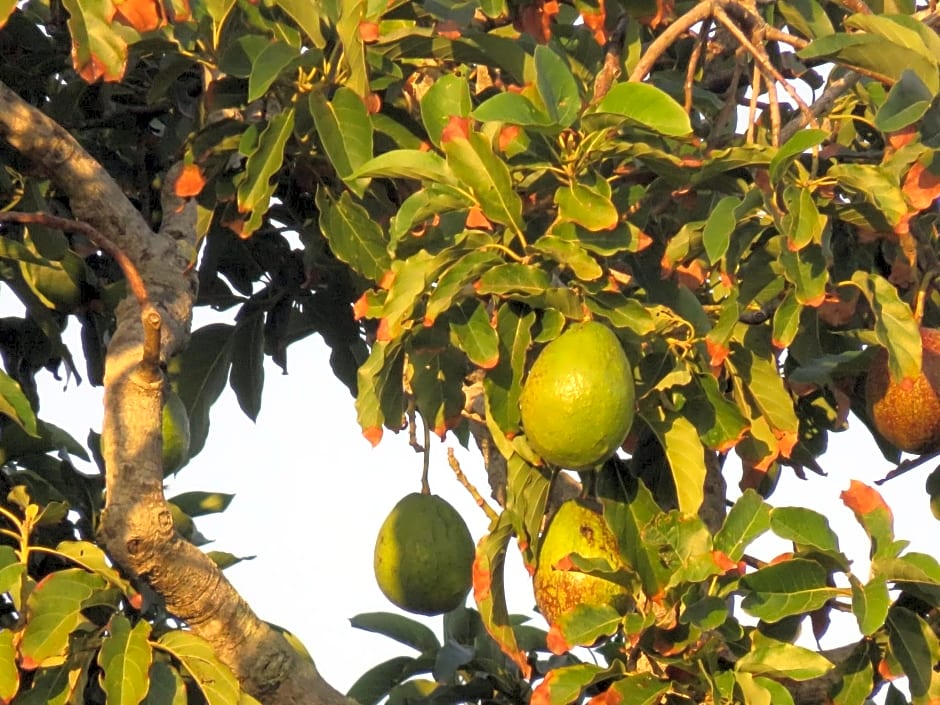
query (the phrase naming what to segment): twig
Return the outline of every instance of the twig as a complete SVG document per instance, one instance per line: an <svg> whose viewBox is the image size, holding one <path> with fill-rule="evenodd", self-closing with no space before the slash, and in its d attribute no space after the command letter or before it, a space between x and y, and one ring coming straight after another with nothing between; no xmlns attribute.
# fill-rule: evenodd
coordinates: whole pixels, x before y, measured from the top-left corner
<svg viewBox="0 0 940 705"><path fill-rule="evenodd" d="M126 278L130 289L140 305L142 311L150 306L149 296L142 279L135 265L125 253L115 244L94 227L85 222L55 216L39 212L30 213L13 211L0 212L0 222L13 222L23 224L34 223L65 231L79 233L85 236L95 245L112 257L118 264Z"/></svg>
<svg viewBox="0 0 940 705"><path fill-rule="evenodd" d="M853 12L861 14L872 14L872 11L868 5L862 0L840 0L840 2L844 7Z"/></svg>
<svg viewBox="0 0 940 705"><path fill-rule="evenodd" d="M768 98L770 105L771 131L771 144L776 147L780 145L781 121L780 109L777 91L776 83L768 80L767 85Z"/></svg>
<svg viewBox="0 0 940 705"><path fill-rule="evenodd" d="M755 134L756 112L758 97L760 93L761 79L761 72L759 67L755 60L752 71L751 88L751 93L748 108L748 124L745 141L749 144L754 143Z"/></svg>
<svg viewBox="0 0 940 705"><path fill-rule="evenodd" d="M831 81L821 96L814 102L810 108L811 113L817 117L828 112L839 98L854 87L861 78L861 74L851 70L843 76ZM784 127L781 133L781 142L786 142L809 122L803 113L798 117L788 122Z"/></svg>
<svg viewBox="0 0 940 705"><path fill-rule="evenodd" d="M921 279L918 288L915 299L915 305L913 315L916 322L920 325L923 319L928 293L931 286L940 273L940 267L936 266L927 271Z"/></svg>
<svg viewBox="0 0 940 705"><path fill-rule="evenodd" d="M807 105L788 82L771 63L765 51L751 42L739 27L720 6L714 6L713 11L714 16L751 55L767 77L767 83L773 80L781 84L789 96L799 108L808 118L807 122L814 125L818 124L816 118Z"/></svg>
<svg viewBox="0 0 940 705"><path fill-rule="evenodd" d="M624 44L629 16L624 13L619 20L606 45L603 65L595 79L592 100L592 104L598 103L609 91L616 79L620 76Z"/></svg>
<svg viewBox="0 0 940 705"><path fill-rule="evenodd" d="M499 517L498 513L490 506L468 479L463 472L455 456L453 448L449 447L447 450L448 463L455 474L458 480L471 495L477 504L491 521L496 521Z"/></svg>
<svg viewBox="0 0 940 705"><path fill-rule="evenodd" d="M774 41L786 44L798 50L802 49L809 45L809 41L783 31L771 25L764 24L762 28L765 38L770 41Z"/></svg>
<svg viewBox="0 0 940 705"><path fill-rule="evenodd" d="M424 444L423 461L421 483L421 492L426 495L430 494L430 488L428 479L430 462L430 429L427 421L422 415L424 438Z"/></svg>
<svg viewBox="0 0 940 705"><path fill-rule="evenodd" d="M673 22L670 26L649 45L628 79L632 82L641 82L652 69L656 62L671 45L694 25L712 16L715 7L714 0L704 0Z"/></svg>
<svg viewBox="0 0 940 705"><path fill-rule="evenodd" d="M940 451L936 451L925 455L900 462L898 465L883 478L875 481L875 485L881 485L907 472L940 456Z"/></svg>
<svg viewBox="0 0 940 705"><path fill-rule="evenodd" d="M141 369L150 382L162 382L164 378L160 366L161 335L162 323L162 318L156 308L148 303L142 309L141 318L144 335Z"/></svg>
<svg viewBox="0 0 940 705"><path fill-rule="evenodd" d="M702 52L712 25L712 20L710 17L703 21L702 26L690 56L689 63L686 74L684 88L684 106L686 113L691 114L693 103L693 97L692 97L695 72L701 57Z"/></svg>

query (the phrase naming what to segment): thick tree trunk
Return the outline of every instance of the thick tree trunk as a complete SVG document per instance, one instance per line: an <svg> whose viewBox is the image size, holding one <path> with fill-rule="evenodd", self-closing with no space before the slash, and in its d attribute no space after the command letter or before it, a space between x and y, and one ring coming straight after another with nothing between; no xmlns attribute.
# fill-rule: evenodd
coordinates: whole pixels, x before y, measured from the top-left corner
<svg viewBox="0 0 940 705"><path fill-rule="evenodd" d="M69 133L0 82L0 136L67 194L74 217L93 227L129 258L142 280L150 307L142 312L139 301L130 295L117 307L117 328L107 348L102 454L105 460L107 500L99 537L114 562L128 574L147 583L164 598L169 611L210 643L218 657L233 670L245 691L266 704L343 705L347 699L322 679L311 660L293 649L281 634L257 617L210 558L175 532L171 514L163 494L161 419L164 381L160 362L181 349L188 338L196 281L176 242L184 240L195 246L195 204L177 197L172 193L173 174L168 175L163 195L164 223L155 234L102 166L89 155Z"/></svg>

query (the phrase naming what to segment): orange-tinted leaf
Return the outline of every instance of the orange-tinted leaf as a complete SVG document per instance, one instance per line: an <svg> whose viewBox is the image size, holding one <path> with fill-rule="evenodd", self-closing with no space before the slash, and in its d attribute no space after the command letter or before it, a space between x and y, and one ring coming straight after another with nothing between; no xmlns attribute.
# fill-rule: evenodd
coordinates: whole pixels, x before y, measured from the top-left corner
<svg viewBox="0 0 940 705"><path fill-rule="evenodd" d="M354 320L358 321L365 317L369 307L368 292L366 292L355 301L353 308Z"/></svg>
<svg viewBox="0 0 940 705"><path fill-rule="evenodd" d="M900 130L893 132L887 134L886 139L890 151L894 152L913 142L917 137L917 129L914 123ZM836 144L835 147L840 146Z"/></svg>
<svg viewBox="0 0 940 705"><path fill-rule="evenodd" d="M467 117L461 117L453 114L443 129L441 136L441 144L446 143L454 139L468 139L470 131L470 119Z"/></svg>
<svg viewBox="0 0 940 705"><path fill-rule="evenodd" d="M587 703L587 705L620 705L624 698L618 689L611 687L590 699Z"/></svg>
<svg viewBox="0 0 940 705"><path fill-rule="evenodd" d="M785 552L780 554L779 554L769 561L769 565L774 565L787 562L793 560L794 556L793 552Z"/></svg>
<svg viewBox="0 0 940 705"><path fill-rule="evenodd" d="M393 336L391 335L390 328L390 324L387 318L383 317L380 321L376 334L376 340L380 342L386 342L391 340Z"/></svg>
<svg viewBox="0 0 940 705"><path fill-rule="evenodd" d="M364 100L368 114L373 115L379 113L382 107L382 100L380 95L375 92L371 92L366 95Z"/></svg>
<svg viewBox="0 0 940 705"><path fill-rule="evenodd" d="M697 259L686 265L680 265L676 268L676 272L679 284L685 286L691 290L696 291L704 284L707 274L704 266L701 260Z"/></svg>
<svg viewBox="0 0 940 705"><path fill-rule="evenodd" d="M193 197L199 194L204 187L206 182L201 169L196 164L188 164L183 167L174 185L174 193L180 197Z"/></svg>
<svg viewBox="0 0 940 705"><path fill-rule="evenodd" d="M378 426L364 429L362 433L363 435L370 443L374 447L378 445L383 435L383 429Z"/></svg>
<svg viewBox="0 0 940 705"><path fill-rule="evenodd" d="M840 291L828 294L818 308L817 313L818 317L830 326L837 327L842 326L851 321L856 312L860 293L856 288L850 290Z"/></svg>
<svg viewBox="0 0 940 705"><path fill-rule="evenodd" d="M478 206L474 206L469 209L465 225L469 229L477 229L491 231L492 229L492 224L486 217Z"/></svg>
<svg viewBox="0 0 940 705"><path fill-rule="evenodd" d="M473 563L472 570L472 582L473 586L474 600L478 603L486 599L490 596L491 590L492 576L484 561L482 555L478 553Z"/></svg>
<svg viewBox="0 0 940 705"><path fill-rule="evenodd" d="M128 602L133 609L140 611L143 607L143 594L138 592L128 597Z"/></svg>
<svg viewBox="0 0 940 705"><path fill-rule="evenodd" d="M902 188L906 198L912 207L919 211L924 210L932 205L935 200L940 197L940 174L936 173L919 162L915 162L905 176Z"/></svg>
<svg viewBox="0 0 940 705"><path fill-rule="evenodd" d="M556 655L561 655L571 650L572 645L567 642L558 624L552 624L546 638L546 643L550 651Z"/></svg>
<svg viewBox="0 0 940 705"><path fill-rule="evenodd" d="M798 435L796 431L787 431L775 430L774 434L777 440L777 446L779 455L785 458L789 458L792 451L798 440Z"/></svg>
<svg viewBox="0 0 940 705"><path fill-rule="evenodd" d="M605 29L606 16L605 5L602 3L597 11L592 12L582 10L581 15L585 26L589 28L592 32L595 40L599 45L604 46L607 42L607 35Z"/></svg>
<svg viewBox="0 0 940 705"><path fill-rule="evenodd" d="M896 673L892 671L891 666L887 659L882 659L878 665L878 672L881 677L889 681L894 680L904 675L902 671Z"/></svg>
<svg viewBox="0 0 940 705"><path fill-rule="evenodd" d="M461 38L461 29L459 24L453 20L445 20L437 23L436 28L437 34L449 40L455 40Z"/></svg>
<svg viewBox="0 0 940 705"><path fill-rule="evenodd" d="M158 0L124 0L115 5L115 19L134 28L140 32L153 31L166 24L162 6Z"/></svg>
<svg viewBox="0 0 940 705"><path fill-rule="evenodd" d="M505 125L500 131L497 140L497 145L499 150L505 152L508 148L521 132L521 128L516 125Z"/></svg>
<svg viewBox="0 0 940 705"><path fill-rule="evenodd" d="M358 28L360 37L364 43L373 43L379 40L380 35L379 26L376 22L364 21L360 21Z"/></svg>
<svg viewBox="0 0 940 705"><path fill-rule="evenodd" d="M391 288L396 276L394 271L390 269L385 272L382 277L378 283L379 288L387 291Z"/></svg>
<svg viewBox="0 0 940 705"><path fill-rule="evenodd" d="M707 351L710 358L710 367L720 367L725 361L730 353L730 349L725 344L713 341L706 336L705 342Z"/></svg>
<svg viewBox="0 0 940 705"><path fill-rule="evenodd" d="M30 656L24 656L20 659L19 664L21 669L27 671L31 671L36 669L41 665Z"/></svg>
<svg viewBox="0 0 940 705"><path fill-rule="evenodd" d="M552 705L551 692L552 686L552 682L557 676L557 671L550 671L539 685L534 689L530 698L530 705Z"/></svg>
<svg viewBox="0 0 940 705"><path fill-rule="evenodd" d="M840 498L846 506L858 515L865 516L882 508L889 516L893 516L890 508L877 490L857 480L851 480L849 488L840 494Z"/></svg>
<svg viewBox="0 0 940 705"><path fill-rule="evenodd" d="M737 569L738 563L727 556L723 551L717 550L713 550L711 553L715 564L724 572L726 572Z"/></svg>
<svg viewBox="0 0 940 705"><path fill-rule="evenodd" d="M553 19L560 9L556 0L537 0L534 2L526 5L521 8L514 24L518 30L530 34L539 44L545 44L551 39Z"/></svg>

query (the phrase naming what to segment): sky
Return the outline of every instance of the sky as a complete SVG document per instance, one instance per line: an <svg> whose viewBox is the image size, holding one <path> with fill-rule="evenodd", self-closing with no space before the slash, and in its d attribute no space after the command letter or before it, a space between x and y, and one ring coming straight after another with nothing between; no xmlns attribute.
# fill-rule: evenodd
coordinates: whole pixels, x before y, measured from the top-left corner
<svg viewBox="0 0 940 705"><path fill-rule="evenodd" d="M204 548L257 557L228 569L225 573L261 617L295 633L312 653L323 676L344 693L365 670L393 656L415 654L386 637L353 629L348 620L358 613L398 610L383 597L373 578L372 559L375 537L384 518L401 496L420 489L422 457L408 446L406 434L387 434L375 449L359 433L352 397L330 371L326 345L315 335L290 347L288 354L289 375L267 363L262 409L256 424L243 415L228 388L213 408L209 436L204 450L167 485L167 497L189 490L219 491L236 495L227 512L197 520L197 528L214 542ZM892 469L857 420L854 430L830 435L830 450L821 460L828 477L809 476L804 482L786 471L769 503L775 506L808 506L827 515L857 573L867 579L868 539L838 497L853 478L871 484ZM475 540L485 534L488 521L447 465L446 449L453 446L464 471L485 497L489 493L478 451L464 451L453 437L442 443L432 436L430 475L431 490L449 500L464 516ZM929 510L924 486L929 464L888 482L880 489L894 512L897 538L911 540L911 549L934 553L937 525ZM83 441L90 427L100 431L100 392L86 383L65 385L44 372L40 376L43 419L58 424ZM545 625L533 612L532 590L515 550L507 561L509 611L533 615L534 624ZM833 647L857 638L851 616L836 621L824 646ZM767 558L789 549L782 540L765 539L749 553ZM417 618L440 633L441 618ZM732 468L728 485L736 487L738 476ZM73 323L68 332L73 337L79 330Z"/></svg>

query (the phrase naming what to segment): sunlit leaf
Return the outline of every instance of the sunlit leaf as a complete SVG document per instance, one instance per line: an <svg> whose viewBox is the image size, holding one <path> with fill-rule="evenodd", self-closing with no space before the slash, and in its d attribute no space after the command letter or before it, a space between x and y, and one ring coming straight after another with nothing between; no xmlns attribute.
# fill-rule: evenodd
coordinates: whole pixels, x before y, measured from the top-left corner
<svg viewBox="0 0 940 705"><path fill-rule="evenodd" d="M740 658L736 664L736 670L757 675L762 674L774 677L784 677L799 681L803 681L822 676L833 668L833 664L822 654L802 647L768 638L756 631L753 637L751 651Z"/></svg>
<svg viewBox="0 0 940 705"><path fill-rule="evenodd" d="M747 575L741 582L750 590L742 603L742 607L747 613L769 622L775 622L788 616L808 613L822 606L829 600L838 596L840 591L827 585L828 572L817 561L796 558L767 566Z"/></svg>
<svg viewBox="0 0 940 705"><path fill-rule="evenodd" d="M230 705L239 701L241 690L238 682L231 670L220 661L206 641L189 632L179 631L172 631L161 636L157 643L157 648L170 654L177 660L191 677L204 696L208 705Z"/></svg>
<svg viewBox="0 0 940 705"><path fill-rule="evenodd" d="M118 613L109 621L109 632L103 640L98 656L98 663L104 673L99 678L102 688L108 696L108 702L118 705L138 705L144 698L150 685L148 674L152 659L152 652L148 639L151 628L150 624L142 620L132 627L128 619Z"/></svg>
<svg viewBox="0 0 940 705"><path fill-rule="evenodd" d="M597 106L597 112L612 113L626 117L642 126L660 134L677 137L686 136L692 131L688 115L682 107L672 97L653 85L646 83L623 82L614 85Z"/></svg>
<svg viewBox="0 0 940 705"><path fill-rule="evenodd" d="M412 648L421 653L441 648L440 642L431 629L417 621L401 615L383 612L362 613L350 619L350 625L355 628L384 635Z"/></svg>
<svg viewBox="0 0 940 705"><path fill-rule="evenodd" d="M720 550L732 560L739 560L743 557L745 549L754 540L769 530L770 524L771 509L755 491L747 489L734 504L730 510L721 529L715 537L714 544L716 550Z"/></svg>

